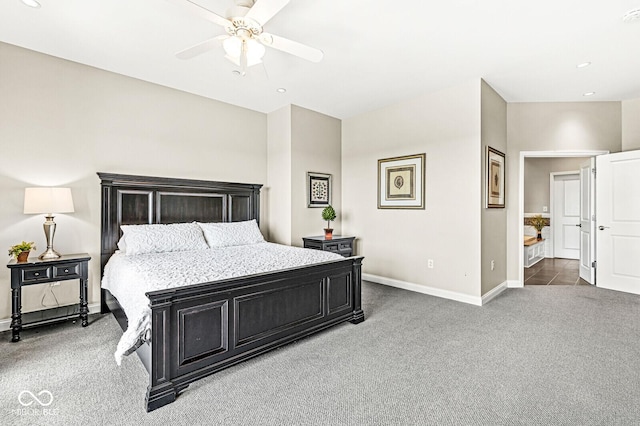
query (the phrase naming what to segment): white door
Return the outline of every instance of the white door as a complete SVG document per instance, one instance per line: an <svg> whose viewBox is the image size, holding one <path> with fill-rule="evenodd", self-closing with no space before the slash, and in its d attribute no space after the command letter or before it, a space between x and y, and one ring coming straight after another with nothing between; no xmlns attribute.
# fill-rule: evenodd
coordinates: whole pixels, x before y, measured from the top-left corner
<svg viewBox="0 0 640 426"><path fill-rule="evenodd" d="M579 259L580 253L580 234L579 230L580 220L580 174L574 174L554 175L554 196L553 217L551 223L553 231L554 257L572 259Z"/></svg>
<svg viewBox="0 0 640 426"><path fill-rule="evenodd" d="M596 212L597 254L596 280L598 287L640 294L640 151L628 151L619 153L604 155L596 157Z"/></svg>
<svg viewBox="0 0 640 426"><path fill-rule="evenodd" d="M594 218L595 206L595 184L594 180L595 162L595 158L590 158L588 162L582 165L580 172L580 261L579 276L584 280L590 284L595 284L595 270L592 263L595 259L595 222Z"/></svg>

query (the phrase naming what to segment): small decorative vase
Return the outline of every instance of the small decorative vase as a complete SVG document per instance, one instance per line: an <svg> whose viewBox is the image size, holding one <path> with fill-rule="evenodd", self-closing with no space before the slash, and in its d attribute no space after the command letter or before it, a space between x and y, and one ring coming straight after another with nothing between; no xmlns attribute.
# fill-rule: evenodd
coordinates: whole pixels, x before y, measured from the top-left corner
<svg viewBox="0 0 640 426"><path fill-rule="evenodd" d="M331 240L332 238L333 229L331 228L326 228L324 229L325 233L325 240Z"/></svg>
<svg viewBox="0 0 640 426"><path fill-rule="evenodd" d="M20 253L19 253L17 257L17 262L22 263L27 262L28 257L30 252L29 251L25 251Z"/></svg>
<svg viewBox="0 0 640 426"><path fill-rule="evenodd" d="M537 235L537 239L538 241L542 240L542 238L541 231L538 231Z"/></svg>

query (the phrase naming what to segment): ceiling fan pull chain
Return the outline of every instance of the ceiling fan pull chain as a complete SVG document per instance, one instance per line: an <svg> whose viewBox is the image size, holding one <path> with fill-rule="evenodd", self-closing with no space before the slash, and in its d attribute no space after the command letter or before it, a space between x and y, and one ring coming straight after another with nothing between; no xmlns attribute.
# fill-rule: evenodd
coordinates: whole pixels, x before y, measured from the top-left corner
<svg viewBox="0 0 640 426"><path fill-rule="evenodd" d="M241 62L241 75L244 76L246 75L247 67L247 44L246 40L242 40L241 49L240 64Z"/></svg>

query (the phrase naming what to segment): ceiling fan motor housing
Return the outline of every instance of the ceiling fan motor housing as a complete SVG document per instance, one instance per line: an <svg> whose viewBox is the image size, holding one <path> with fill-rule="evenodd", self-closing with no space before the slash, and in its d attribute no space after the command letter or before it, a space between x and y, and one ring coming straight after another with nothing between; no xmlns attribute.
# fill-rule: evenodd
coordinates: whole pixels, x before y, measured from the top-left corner
<svg viewBox="0 0 640 426"><path fill-rule="evenodd" d="M253 20L241 17L233 17L228 19L233 23L233 27L227 27L226 30L229 35L238 37L244 40L250 39L260 35L263 31L262 27L258 23Z"/></svg>
<svg viewBox="0 0 640 426"><path fill-rule="evenodd" d="M235 18L240 18L244 17L255 3L255 0L235 0L235 6L230 7L226 12L226 18L232 21Z"/></svg>

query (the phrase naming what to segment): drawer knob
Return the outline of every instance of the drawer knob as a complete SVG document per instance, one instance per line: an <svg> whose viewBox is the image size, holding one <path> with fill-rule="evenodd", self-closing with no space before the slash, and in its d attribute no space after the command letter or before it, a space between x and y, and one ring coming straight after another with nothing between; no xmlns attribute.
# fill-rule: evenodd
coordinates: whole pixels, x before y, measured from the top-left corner
<svg viewBox="0 0 640 426"><path fill-rule="evenodd" d="M70 271L67 269L65 269L64 272L67 273Z"/></svg>
<svg viewBox="0 0 640 426"><path fill-rule="evenodd" d="M34 275L34 276L38 276L41 274L39 272L35 272Z"/></svg>

